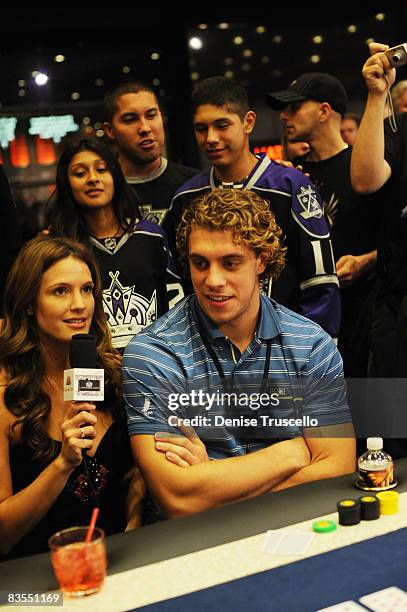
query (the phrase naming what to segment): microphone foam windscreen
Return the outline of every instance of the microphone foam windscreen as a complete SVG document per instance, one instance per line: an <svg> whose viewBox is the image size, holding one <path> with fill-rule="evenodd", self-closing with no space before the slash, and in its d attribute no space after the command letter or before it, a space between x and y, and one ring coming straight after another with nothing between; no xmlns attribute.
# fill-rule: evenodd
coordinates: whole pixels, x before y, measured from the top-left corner
<svg viewBox="0 0 407 612"><path fill-rule="evenodd" d="M76 334L72 336L70 347L70 360L71 368L88 368L92 369L96 368L97 357L96 344L96 337L91 334Z"/></svg>

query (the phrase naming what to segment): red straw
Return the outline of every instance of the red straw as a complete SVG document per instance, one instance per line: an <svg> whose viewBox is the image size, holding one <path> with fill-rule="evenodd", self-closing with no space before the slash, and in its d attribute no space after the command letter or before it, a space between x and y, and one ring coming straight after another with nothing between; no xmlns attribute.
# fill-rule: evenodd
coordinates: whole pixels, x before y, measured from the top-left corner
<svg viewBox="0 0 407 612"><path fill-rule="evenodd" d="M89 543L91 541L93 534L96 522L99 512L99 508L95 507L93 511L91 519L88 530L86 536L85 543Z"/></svg>

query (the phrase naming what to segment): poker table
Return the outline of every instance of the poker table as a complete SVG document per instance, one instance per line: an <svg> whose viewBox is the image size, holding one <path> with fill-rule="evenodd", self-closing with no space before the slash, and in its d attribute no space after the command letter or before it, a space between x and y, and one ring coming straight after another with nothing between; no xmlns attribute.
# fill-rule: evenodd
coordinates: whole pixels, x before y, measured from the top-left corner
<svg viewBox="0 0 407 612"><path fill-rule="evenodd" d="M395 475L399 483L400 506L399 513L349 527L340 526L332 533L316 533L306 554L287 556L271 554L262 550L267 530L287 530L292 533L309 533L314 520L321 517L337 520L336 501L346 498L357 499L362 493L354 487L356 474L306 484L191 516L167 521L107 538L109 569L104 589L100 593L78 600L64 599L63 610L117 611L137 609L155 612L174 610L183 612L207 610L228 611L275 610L279 612L314 612L318 609L348 600L356 601L362 596L394 585L407 591L407 458L395 462ZM0 591L33 593L57 588L48 553L0 563ZM2 609L16 609L5 605Z"/></svg>

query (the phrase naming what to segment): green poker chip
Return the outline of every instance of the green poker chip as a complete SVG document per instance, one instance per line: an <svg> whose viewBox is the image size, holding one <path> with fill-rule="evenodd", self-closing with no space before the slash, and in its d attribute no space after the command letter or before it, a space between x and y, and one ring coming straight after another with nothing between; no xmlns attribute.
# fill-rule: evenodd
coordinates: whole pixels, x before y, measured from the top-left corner
<svg viewBox="0 0 407 612"><path fill-rule="evenodd" d="M334 521L326 520L318 520L320 521L316 521L312 524L312 528L315 532L322 533L327 533L332 532L336 530L336 524Z"/></svg>

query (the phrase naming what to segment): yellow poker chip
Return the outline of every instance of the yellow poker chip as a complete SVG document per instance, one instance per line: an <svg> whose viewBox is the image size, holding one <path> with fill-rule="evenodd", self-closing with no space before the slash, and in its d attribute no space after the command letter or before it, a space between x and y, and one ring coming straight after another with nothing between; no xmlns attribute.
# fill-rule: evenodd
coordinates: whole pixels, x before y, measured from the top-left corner
<svg viewBox="0 0 407 612"><path fill-rule="evenodd" d="M338 506L345 508L350 508L355 506L356 505L356 501L352 499L348 499L344 500L340 500L338 503Z"/></svg>
<svg viewBox="0 0 407 612"><path fill-rule="evenodd" d="M368 496L364 496L360 497L360 502L363 503L375 503L377 499L376 496L372 495Z"/></svg>
<svg viewBox="0 0 407 612"><path fill-rule="evenodd" d="M321 533L327 533L335 531L337 526L335 522L330 520L317 520L319 521L315 521L312 525L312 529L316 532Z"/></svg>
<svg viewBox="0 0 407 612"><path fill-rule="evenodd" d="M385 491L377 493L377 497L380 501L380 513L383 515L389 515L394 514L398 512L398 508L399 496L398 492L392 491Z"/></svg>

